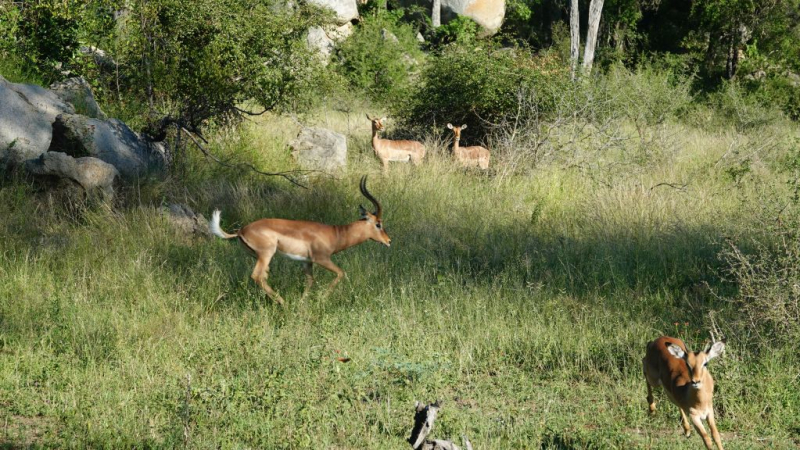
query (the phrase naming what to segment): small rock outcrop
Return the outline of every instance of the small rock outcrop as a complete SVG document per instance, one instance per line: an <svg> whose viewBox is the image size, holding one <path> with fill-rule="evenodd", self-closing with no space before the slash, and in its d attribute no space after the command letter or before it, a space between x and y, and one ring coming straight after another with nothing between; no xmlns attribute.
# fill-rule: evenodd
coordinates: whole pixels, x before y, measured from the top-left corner
<svg viewBox="0 0 800 450"><path fill-rule="evenodd" d="M186 205L182 204L170 204L170 205L162 207L162 211L173 226L183 234L188 235L198 235L206 237L211 236L208 220L201 214L196 213Z"/></svg>
<svg viewBox="0 0 800 450"><path fill-rule="evenodd" d="M34 159L25 161L25 167L28 172L41 180L50 183L54 187L82 195L97 196L106 199L113 197L114 185L120 174L115 167L96 158L88 157L74 158L64 153L58 152L47 152Z"/></svg>
<svg viewBox="0 0 800 450"><path fill-rule="evenodd" d="M300 166L307 170L318 170L328 172L335 172L347 166L347 151L346 136L323 128L307 127L302 129L296 138L290 144L293 156Z"/></svg>
<svg viewBox="0 0 800 450"><path fill-rule="evenodd" d="M505 15L505 0L441 0L441 15L442 23L445 23L459 16L467 17L473 20L481 26L484 35L492 35L498 32L502 25ZM432 5L432 0L400 0L401 4L406 5L415 5L426 9L430 12Z"/></svg>
<svg viewBox="0 0 800 450"><path fill-rule="evenodd" d="M52 139L49 151L63 152L75 157L93 156L115 166L123 178L134 179L162 169L165 164L165 157L159 146L147 141L131 130L122 122L116 119L111 119L105 121L75 114L59 114L52 125Z"/></svg>
<svg viewBox="0 0 800 450"><path fill-rule="evenodd" d="M11 83L0 75L0 170L18 166L26 160L35 158L47 151L50 145L52 133L52 124L59 113L75 113L74 108L53 93L39 86Z"/></svg>
<svg viewBox="0 0 800 450"><path fill-rule="evenodd" d="M353 32L353 27L350 22L338 27L327 27L325 28L316 26L309 29L306 41L308 47L318 55L323 65L327 65L337 43L349 37Z"/></svg>
<svg viewBox="0 0 800 450"><path fill-rule="evenodd" d="M308 34L306 39L308 47L318 55L323 65L327 65L330 57L334 49L335 45L334 41L326 34L322 27L316 26L309 29Z"/></svg>
<svg viewBox="0 0 800 450"><path fill-rule="evenodd" d="M53 84L49 90L35 85L12 83L0 76L0 170L23 169L48 185L88 193L101 192L103 196L111 197L116 180L134 180L164 169L165 156L162 145L144 139L117 119L108 119L95 100L89 85L83 78L74 78Z"/></svg>
<svg viewBox="0 0 800 450"><path fill-rule="evenodd" d="M333 10L336 14L336 20L339 25L342 25L358 18L359 17L356 0L310 0L311 3Z"/></svg>
<svg viewBox="0 0 800 450"><path fill-rule="evenodd" d="M82 76L65 80L61 82L53 83L50 87L50 91L54 92L57 96L74 107L77 113L93 118L103 120L108 119L97 103L90 86Z"/></svg>
<svg viewBox="0 0 800 450"><path fill-rule="evenodd" d="M505 0L442 0L443 18L447 20L457 15L467 17L473 20L483 28L485 33L491 35L496 33L500 28L503 22L505 14Z"/></svg>

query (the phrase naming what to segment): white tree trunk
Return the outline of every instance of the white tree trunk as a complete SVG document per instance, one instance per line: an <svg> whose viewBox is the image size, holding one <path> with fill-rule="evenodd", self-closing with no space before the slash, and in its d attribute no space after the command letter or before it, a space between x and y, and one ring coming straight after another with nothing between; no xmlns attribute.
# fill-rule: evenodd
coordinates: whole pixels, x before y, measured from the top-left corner
<svg viewBox="0 0 800 450"><path fill-rule="evenodd" d="M570 47L571 75L573 80L575 80L579 57L580 42L579 23L579 0L571 0L570 13Z"/></svg>
<svg viewBox="0 0 800 450"><path fill-rule="evenodd" d="M432 13L431 15L432 19L432 26L434 29L438 28L441 24L441 0L433 0Z"/></svg>
<svg viewBox="0 0 800 450"><path fill-rule="evenodd" d="M588 27L583 64L583 71L585 75L588 75L591 71L597 39L597 36L604 0L591 0L589 11Z"/></svg>

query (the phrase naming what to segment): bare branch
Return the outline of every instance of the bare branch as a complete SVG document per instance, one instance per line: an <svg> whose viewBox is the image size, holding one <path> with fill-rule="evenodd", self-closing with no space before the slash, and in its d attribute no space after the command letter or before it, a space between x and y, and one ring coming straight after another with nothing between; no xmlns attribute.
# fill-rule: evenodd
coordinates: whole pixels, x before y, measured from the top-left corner
<svg viewBox="0 0 800 450"><path fill-rule="evenodd" d="M282 177L294 185L307 189L307 187L296 180L292 175L301 175L316 172L318 171L300 170L281 172L265 172L258 169L250 163L239 162L241 163L231 164L223 161L211 153L200 144L194 134L185 128L181 126L180 129L185 132L203 154L217 163L223 166L231 168L246 168L261 175L272 176L278 176Z"/></svg>

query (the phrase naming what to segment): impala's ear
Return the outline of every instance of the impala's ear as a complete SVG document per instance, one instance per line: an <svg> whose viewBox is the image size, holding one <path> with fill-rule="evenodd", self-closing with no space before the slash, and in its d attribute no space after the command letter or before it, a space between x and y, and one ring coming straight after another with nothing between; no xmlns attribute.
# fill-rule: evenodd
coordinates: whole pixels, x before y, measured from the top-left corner
<svg viewBox="0 0 800 450"><path fill-rule="evenodd" d="M365 113L366 118L371 121L375 120L369 116L369 115Z"/></svg>
<svg viewBox="0 0 800 450"><path fill-rule="evenodd" d="M678 346L671 343L667 343L666 345L668 352L677 358L684 358L685 354L685 352Z"/></svg>
<svg viewBox="0 0 800 450"><path fill-rule="evenodd" d="M452 130L453 129L453 125L450 123L448 123L447 126L447 128Z"/></svg>
<svg viewBox="0 0 800 450"><path fill-rule="evenodd" d="M707 362L718 356L724 351L725 347L725 343L721 341L713 344L707 353Z"/></svg>
<svg viewBox="0 0 800 450"><path fill-rule="evenodd" d="M382 122L387 120L387 117L383 117L379 120L381 121L382 121Z"/></svg>
<svg viewBox="0 0 800 450"><path fill-rule="evenodd" d="M362 218L362 219L367 217L368 212L367 211L362 205L359 205L359 212Z"/></svg>
<svg viewBox="0 0 800 450"><path fill-rule="evenodd" d="M462 131L463 129L467 129L467 124L465 124L461 126Z"/></svg>

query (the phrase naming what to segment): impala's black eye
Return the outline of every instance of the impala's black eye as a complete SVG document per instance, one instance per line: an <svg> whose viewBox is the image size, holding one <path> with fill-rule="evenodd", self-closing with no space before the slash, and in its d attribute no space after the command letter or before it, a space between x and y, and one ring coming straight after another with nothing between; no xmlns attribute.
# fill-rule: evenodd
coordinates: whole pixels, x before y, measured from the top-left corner
<svg viewBox="0 0 800 450"><path fill-rule="evenodd" d="M382 224L380 223L376 223L376 228L380 229L382 228Z"/></svg>

